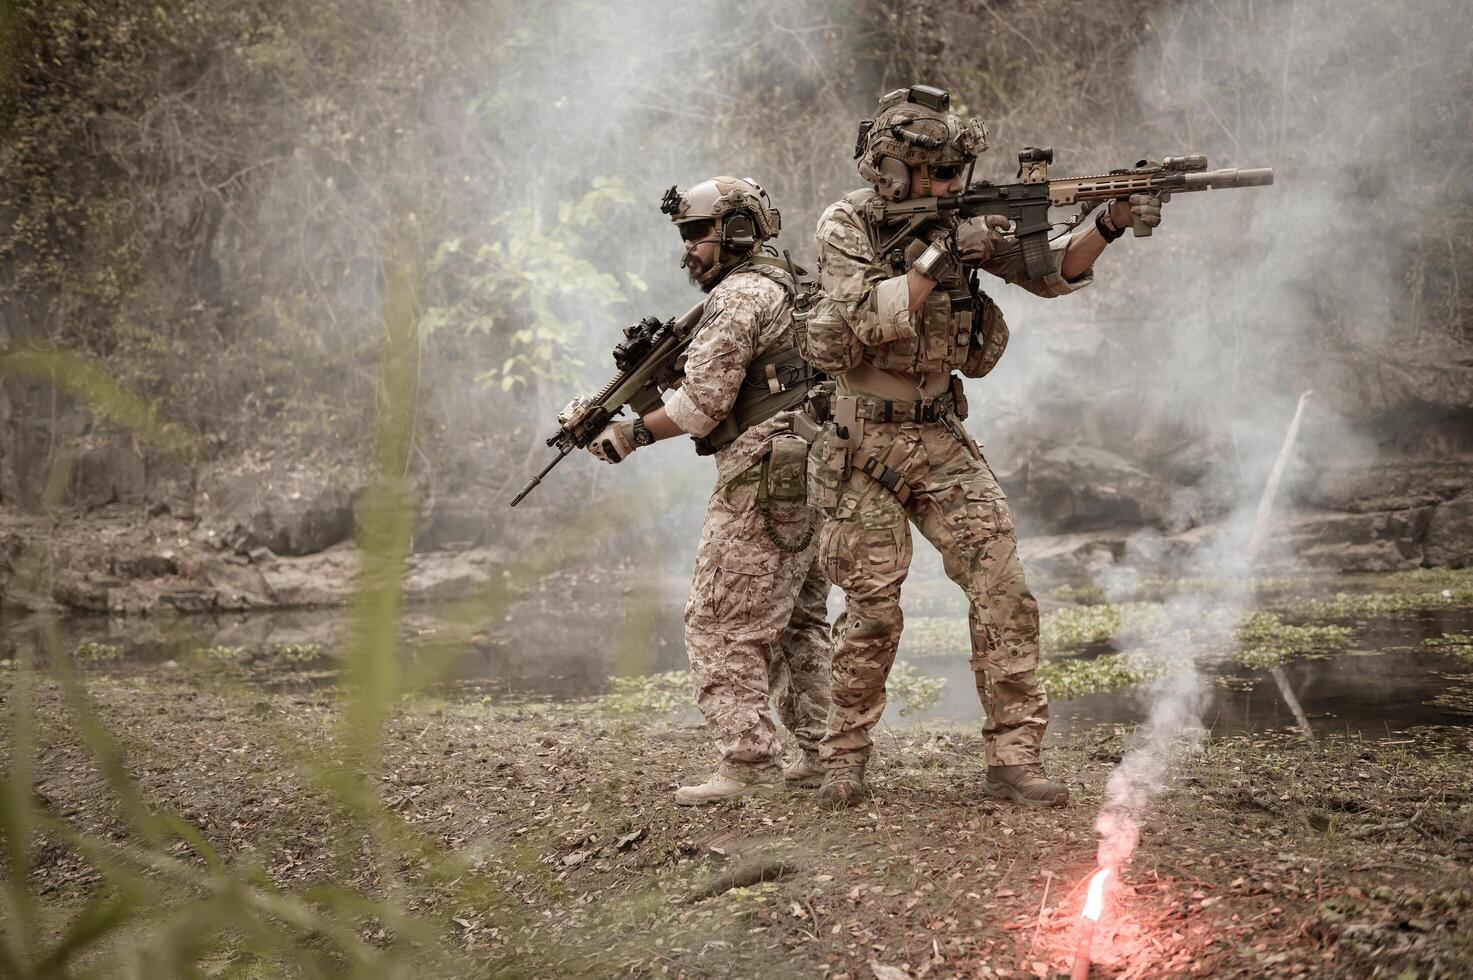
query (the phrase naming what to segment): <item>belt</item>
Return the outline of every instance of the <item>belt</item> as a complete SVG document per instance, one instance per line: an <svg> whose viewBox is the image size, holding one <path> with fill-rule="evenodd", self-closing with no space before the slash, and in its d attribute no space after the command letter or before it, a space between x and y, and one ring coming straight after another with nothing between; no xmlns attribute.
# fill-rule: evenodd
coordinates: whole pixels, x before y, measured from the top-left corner
<svg viewBox="0 0 1473 980"><path fill-rule="evenodd" d="M856 418L879 423L902 422L932 422L940 420L945 414L954 410L955 401L951 392L947 391L933 398L924 398L911 401L891 401L865 396L839 396L853 398L856 404Z"/></svg>

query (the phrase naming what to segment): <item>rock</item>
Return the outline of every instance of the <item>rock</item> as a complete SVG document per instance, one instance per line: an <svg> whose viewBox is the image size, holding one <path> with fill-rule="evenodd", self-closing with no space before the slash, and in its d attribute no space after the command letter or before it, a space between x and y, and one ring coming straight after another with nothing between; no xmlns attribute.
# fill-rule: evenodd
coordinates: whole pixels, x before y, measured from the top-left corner
<svg viewBox="0 0 1473 980"><path fill-rule="evenodd" d="M281 559L255 567L280 606L324 606L340 604L350 599L361 557L357 551L344 545L316 555Z"/></svg>
<svg viewBox="0 0 1473 980"><path fill-rule="evenodd" d="M348 539L353 529L352 493L344 487L330 485L310 497L291 497L271 501L254 515L249 526L254 545L263 545L279 555L304 555L316 553Z"/></svg>
<svg viewBox="0 0 1473 980"><path fill-rule="evenodd" d="M1459 568L1473 566L1473 493L1469 493L1440 504L1433 509L1427 525L1423 546L1424 558L1429 565Z"/></svg>
<svg viewBox="0 0 1473 980"><path fill-rule="evenodd" d="M148 552L129 555L117 559L113 564L114 571L122 577L132 579L151 579L178 574L179 566L171 550L157 553Z"/></svg>
<svg viewBox="0 0 1473 980"><path fill-rule="evenodd" d="M76 609L99 612L108 612L108 591L123 584L120 580L67 570L59 572L52 586L52 598L60 605Z"/></svg>
<svg viewBox="0 0 1473 980"><path fill-rule="evenodd" d="M404 580L405 599L411 601L424 601L462 597L484 588L499 577L506 565L505 554L498 548L475 548L455 553L439 553L429 560L417 556L411 559Z"/></svg>
<svg viewBox="0 0 1473 980"><path fill-rule="evenodd" d="M1419 506L1408 509L1360 513L1304 513L1292 520L1280 537L1287 539L1301 560L1313 566L1347 572L1400 570L1420 566L1423 562L1423 545L1434 507Z"/></svg>
<svg viewBox="0 0 1473 980"><path fill-rule="evenodd" d="M212 589L183 582L174 581L166 584L157 594L157 602L181 612L204 612L216 607L216 592Z"/></svg>
<svg viewBox="0 0 1473 980"><path fill-rule="evenodd" d="M345 486L329 485L313 491L283 490L278 493L272 483L256 483L246 480L225 516L226 529L221 539L242 555L263 547L277 555L298 556L318 553L349 538L353 528L353 492Z"/></svg>
<svg viewBox="0 0 1473 980"><path fill-rule="evenodd" d="M202 557L195 568L195 576L215 592L215 604L218 608L229 609L270 608L279 604L271 587L258 569L248 564L236 565L225 560L227 556L210 555Z"/></svg>
<svg viewBox="0 0 1473 980"><path fill-rule="evenodd" d="M1317 509L1362 512L1396 510L1428 505L1457 496L1473 485L1473 457L1456 455L1441 457L1406 457L1352 465L1325 465L1318 467L1316 478L1305 485L1294 497L1303 504Z"/></svg>
<svg viewBox="0 0 1473 980"><path fill-rule="evenodd" d="M150 516L157 516L166 512L185 521L196 518L196 501L197 479L193 467L172 454L153 453L145 461L145 497L149 504Z"/></svg>
<svg viewBox="0 0 1473 980"><path fill-rule="evenodd" d="M1024 513L1049 531L1070 532L1138 524L1161 525L1169 513L1173 488L1122 457L1097 447L1072 443L1029 458L1020 470L1000 478L1006 490L1020 499Z"/></svg>
<svg viewBox="0 0 1473 980"><path fill-rule="evenodd" d="M1128 538L1135 530L1127 528L1093 532L1080 532L1051 535L1020 535L1019 544L1020 557L1031 580L1034 575L1049 579L1066 580L1090 579L1098 569L1113 564L1125 554Z"/></svg>
<svg viewBox="0 0 1473 980"><path fill-rule="evenodd" d="M1473 360L1469 359L1467 345L1449 338L1427 337L1414 346L1400 335L1394 345L1356 344L1346 337L1340 352L1328 352L1318 367L1314 387L1337 413L1350 418L1361 418L1423 406L1458 412L1473 404Z"/></svg>
<svg viewBox="0 0 1473 980"><path fill-rule="evenodd" d="M487 501L468 498L454 497L437 499L418 518L413 539L413 549L416 553L444 550L463 550L484 544L490 537L490 516Z"/></svg>
<svg viewBox="0 0 1473 980"><path fill-rule="evenodd" d="M143 502L145 496L146 478L144 459L130 446L112 441L70 450L70 470L63 503L88 510L114 503L134 504Z"/></svg>

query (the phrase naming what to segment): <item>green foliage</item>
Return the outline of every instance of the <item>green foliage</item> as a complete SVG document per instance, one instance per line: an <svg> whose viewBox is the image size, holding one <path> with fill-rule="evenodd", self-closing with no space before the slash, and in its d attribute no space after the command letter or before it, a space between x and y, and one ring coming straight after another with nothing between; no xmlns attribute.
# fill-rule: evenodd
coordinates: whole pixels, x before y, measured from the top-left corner
<svg viewBox="0 0 1473 980"><path fill-rule="evenodd" d="M1445 634L1438 637L1424 639L1423 646L1434 651L1451 655L1473 665L1473 636L1465 634Z"/></svg>
<svg viewBox="0 0 1473 980"><path fill-rule="evenodd" d="M297 644L290 643L277 645L272 652L275 658L287 663L304 663L319 659L327 654L321 645L314 643Z"/></svg>
<svg viewBox="0 0 1473 980"><path fill-rule="evenodd" d="M457 328L465 333L500 334L506 339L506 354L499 367L481 374L481 381L507 391L538 376L571 382L580 363L574 355L578 339L588 324L587 314L609 308L627 298L625 290L613 276L603 272L588 259L586 233L618 214L619 209L634 202L632 196L619 179L597 178L589 191L575 202L560 203L551 222L531 207L500 215L491 222L498 237L472 247L462 236L444 241L436 249L429 268L442 295L455 298L453 305L432 305L426 311L426 332ZM641 292L645 285L635 276L628 277L627 287Z"/></svg>
<svg viewBox="0 0 1473 980"><path fill-rule="evenodd" d="M1274 613L1256 612L1236 632L1241 648L1237 655L1238 661L1247 667L1270 668L1299 657L1328 655L1346 649L1351 642L1352 631L1345 627L1325 625L1288 625Z"/></svg>
<svg viewBox="0 0 1473 980"><path fill-rule="evenodd" d="M362 515L363 564L335 706L336 734L308 742L266 713L252 712L331 820L333 833L323 842L339 865L363 869L355 886L331 882L299 890L282 889L249 856L217 851L197 817L164 809L130 774L127 748L104 725L60 644L58 630L43 611L36 634L50 675L37 671L27 642L20 645L21 661L5 674L7 766L0 789L0 856L5 863L0 972L7 976L70 976L81 970L102 976L197 977L205 964L225 963L270 975L386 977L465 976L469 971L441 918L418 910L417 890L432 888L453 907L475 907L493 919L510 943L489 953L489 973L549 976L584 970L567 965L576 955L546 949L498 874L536 880L541 870L534 855L512 848L498 856L496 870L475 868L384 805L382 745L384 724L406 694L438 679L482 617L502 614L514 591L506 581L447 609L435 639L419 648L413 671L402 669L398 642L404 571L415 507L403 481L415 391L412 360L401 353L417 347L416 264L410 261L393 275L384 313L386 333L376 477ZM61 731L87 754L124 823L120 830L93 837L59 814L36 806L34 769L39 745L57 729L37 711L36 689L58 689L67 714ZM38 895L31 890L31 861L43 842L93 869L95 884L76 895ZM240 659L238 647L200 647L198 660ZM31 586L38 572L33 562L14 571L20 585ZM229 693L230 672L209 672ZM249 705L255 694L247 687L238 694ZM86 387L80 397L105 397Z"/></svg>
<svg viewBox="0 0 1473 980"><path fill-rule="evenodd" d="M1354 620L1385 617L1399 617L1458 604L1465 605L1473 603L1473 584L1463 583L1453 587L1436 591L1376 592L1340 592L1328 598L1317 598L1294 604L1295 611L1311 619L1349 619Z"/></svg>
<svg viewBox="0 0 1473 980"><path fill-rule="evenodd" d="M600 699L603 707L612 714L626 718L670 715L689 707L693 702L691 674L687 671L673 671L636 677L610 677L609 692Z"/></svg>
<svg viewBox="0 0 1473 980"><path fill-rule="evenodd" d="M195 657L204 660L239 661L249 657L249 651L241 647L215 645L206 647L196 648L193 652Z"/></svg>
<svg viewBox="0 0 1473 980"><path fill-rule="evenodd" d="M116 661L122 657L122 648L117 645L91 641L87 641L78 645L74 657L81 662L95 663Z"/></svg>
<svg viewBox="0 0 1473 980"><path fill-rule="evenodd" d="M1171 669L1170 660L1138 652L1102 655L1091 659L1072 658L1048 662L1040 666L1038 675L1050 697L1057 700L1069 700L1089 694L1112 692L1152 681Z"/></svg>
<svg viewBox="0 0 1473 980"><path fill-rule="evenodd" d="M887 695L900 704L900 712L903 716L926 710L936 704L945 688L946 682L945 678L930 678L922 676L914 665L907 663L897 663L893 667L886 682Z"/></svg>
<svg viewBox="0 0 1473 980"><path fill-rule="evenodd" d="M1134 641L1158 638L1171 630L1172 624L1166 607L1159 603L1133 602L1114 605L1065 606L1043 616L1041 626L1041 641L1045 650L1061 650L1103 641L1120 639Z"/></svg>

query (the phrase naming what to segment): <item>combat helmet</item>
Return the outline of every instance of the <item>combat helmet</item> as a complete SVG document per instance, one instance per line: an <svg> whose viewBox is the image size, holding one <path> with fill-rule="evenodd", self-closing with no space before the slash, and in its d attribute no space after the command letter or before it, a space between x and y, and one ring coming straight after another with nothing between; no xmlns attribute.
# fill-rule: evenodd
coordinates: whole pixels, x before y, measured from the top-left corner
<svg viewBox="0 0 1473 980"><path fill-rule="evenodd" d="M702 286L709 286L764 241L777 236L781 223L779 210L771 207L767 192L753 179L719 176L699 183L681 192L675 185L667 190L662 200L661 209L678 227L698 222L711 222L711 238L723 245L720 261L699 280Z"/></svg>
<svg viewBox="0 0 1473 980"><path fill-rule="evenodd" d="M917 84L885 94L880 100L875 117L860 122L855 151L859 175L874 184L880 194L895 201L904 197L909 187L911 165L921 164L966 166L988 147L986 127L979 119L972 118L965 121L951 109L949 93L933 86Z"/></svg>

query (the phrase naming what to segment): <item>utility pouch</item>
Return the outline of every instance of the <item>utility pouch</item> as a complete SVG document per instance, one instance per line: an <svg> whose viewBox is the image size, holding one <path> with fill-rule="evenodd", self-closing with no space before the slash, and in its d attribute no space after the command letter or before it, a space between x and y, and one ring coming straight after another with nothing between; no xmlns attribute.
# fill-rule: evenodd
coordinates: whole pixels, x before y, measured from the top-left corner
<svg viewBox="0 0 1473 980"><path fill-rule="evenodd" d="M823 425L817 437L808 449L807 462L807 501L809 506L822 510L831 511L837 508L845 474L849 451L844 441L838 438L837 427L833 422Z"/></svg>
<svg viewBox="0 0 1473 980"><path fill-rule="evenodd" d="M781 504L804 502L806 495L806 474L809 451L809 444L799 436L792 434L781 434L773 439L763 465L763 477L762 494L767 500Z"/></svg>
<svg viewBox="0 0 1473 980"><path fill-rule="evenodd" d="M952 375L950 382L950 389L953 401L953 411L958 419L965 420L969 414L969 407L962 379L956 375Z"/></svg>
<svg viewBox="0 0 1473 980"><path fill-rule="evenodd" d="M852 396L837 396L832 400L833 419L840 444L846 447L857 447L863 440L862 423L858 416L858 400Z"/></svg>

